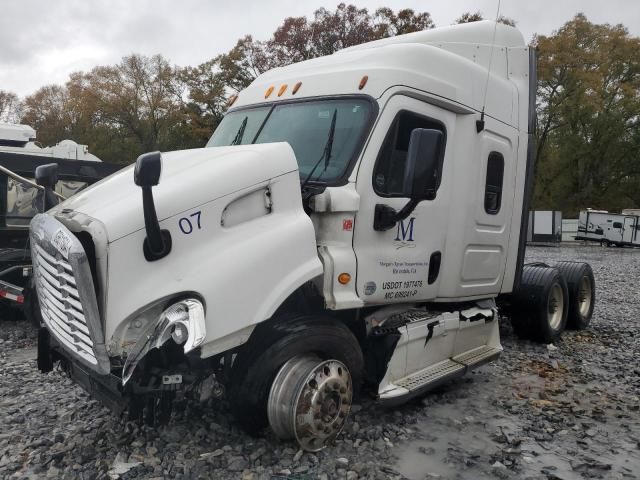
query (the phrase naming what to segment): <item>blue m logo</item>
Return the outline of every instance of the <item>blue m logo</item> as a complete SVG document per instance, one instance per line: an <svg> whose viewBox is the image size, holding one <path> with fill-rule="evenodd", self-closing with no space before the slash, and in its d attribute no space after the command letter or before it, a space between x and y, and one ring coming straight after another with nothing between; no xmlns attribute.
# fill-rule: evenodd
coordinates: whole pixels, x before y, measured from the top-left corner
<svg viewBox="0 0 640 480"><path fill-rule="evenodd" d="M397 231L395 241L414 241L413 237L414 229L414 223L415 217L411 217L405 225L405 219L397 223Z"/></svg>

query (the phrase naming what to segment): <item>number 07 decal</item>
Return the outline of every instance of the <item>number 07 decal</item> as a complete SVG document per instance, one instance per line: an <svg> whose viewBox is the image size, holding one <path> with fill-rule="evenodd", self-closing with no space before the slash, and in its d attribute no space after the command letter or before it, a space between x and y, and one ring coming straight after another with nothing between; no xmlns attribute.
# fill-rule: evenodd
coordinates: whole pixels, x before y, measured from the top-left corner
<svg viewBox="0 0 640 480"><path fill-rule="evenodd" d="M194 230L194 226L195 224L195 229L200 230L201 228L201 221L200 223L201 215L201 211L198 211L191 214L187 217L183 217L178 220L179 227L183 234L191 234Z"/></svg>

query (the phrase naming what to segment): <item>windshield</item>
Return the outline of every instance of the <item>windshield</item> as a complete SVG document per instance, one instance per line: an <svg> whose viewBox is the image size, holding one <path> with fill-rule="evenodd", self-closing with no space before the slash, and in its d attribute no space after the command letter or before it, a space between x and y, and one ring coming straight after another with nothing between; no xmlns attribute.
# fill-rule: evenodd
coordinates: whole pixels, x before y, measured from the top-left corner
<svg viewBox="0 0 640 480"><path fill-rule="evenodd" d="M294 151L299 167L301 178L306 179L313 172L311 180L327 182L338 179L343 175L360 146L369 121L372 107L370 102L364 99L332 99L281 104L245 109L227 113L208 143L207 147L261 143L288 142ZM335 114L335 129L331 138L331 124ZM327 163L326 155L327 151L331 152ZM314 172L312 169L322 160Z"/></svg>

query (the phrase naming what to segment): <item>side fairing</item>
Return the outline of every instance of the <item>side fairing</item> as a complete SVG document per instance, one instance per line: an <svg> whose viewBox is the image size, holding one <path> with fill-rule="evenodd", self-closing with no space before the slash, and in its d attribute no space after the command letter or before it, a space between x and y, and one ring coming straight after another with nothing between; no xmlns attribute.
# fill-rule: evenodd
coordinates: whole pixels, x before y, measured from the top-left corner
<svg viewBox="0 0 640 480"><path fill-rule="evenodd" d="M206 312L206 338L202 346L202 357L218 353L221 342L228 348L243 342L254 325L269 318L286 298L301 285L322 273L322 267L318 258L313 224L302 208L298 171L296 170L182 212L162 221L161 228L169 230L173 243L171 254L155 262L146 261L141 251L146 231L140 230L111 243L109 253L109 277L105 329L112 349L118 350L122 339L118 337L124 323L133 317L132 312L139 312L158 299L174 297L185 292L195 293L204 301Z"/></svg>

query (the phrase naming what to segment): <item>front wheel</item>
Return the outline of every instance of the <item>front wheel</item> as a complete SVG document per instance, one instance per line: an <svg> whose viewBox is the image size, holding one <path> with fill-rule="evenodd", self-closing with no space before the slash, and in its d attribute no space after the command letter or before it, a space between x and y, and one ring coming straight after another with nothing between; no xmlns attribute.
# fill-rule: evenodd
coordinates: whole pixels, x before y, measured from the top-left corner
<svg viewBox="0 0 640 480"><path fill-rule="evenodd" d="M283 440L295 438L304 450L314 452L322 449L328 443L335 439L343 427L350 410L353 394L353 387L348 367L338 360L324 360L312 355L303 355L292 359L285 363L276 376L270 391L267 410L270 425L275 434Z"/></svg>
<svg viewBox="0 0 640 480"><path fill-rule="evenodd" d="M340 321L324 316L308 316L274 321L258 326L240 352L233 365L229 390L230 406L238 423L249 433L256 434L270 424L277 435L283 438L296 438L305 450L318 450L338 434L349 411L352 397L361 382L363 367L363 357L359 343L351 331ZM306 419L298 419L297 414L304 415Z"/></svg>

